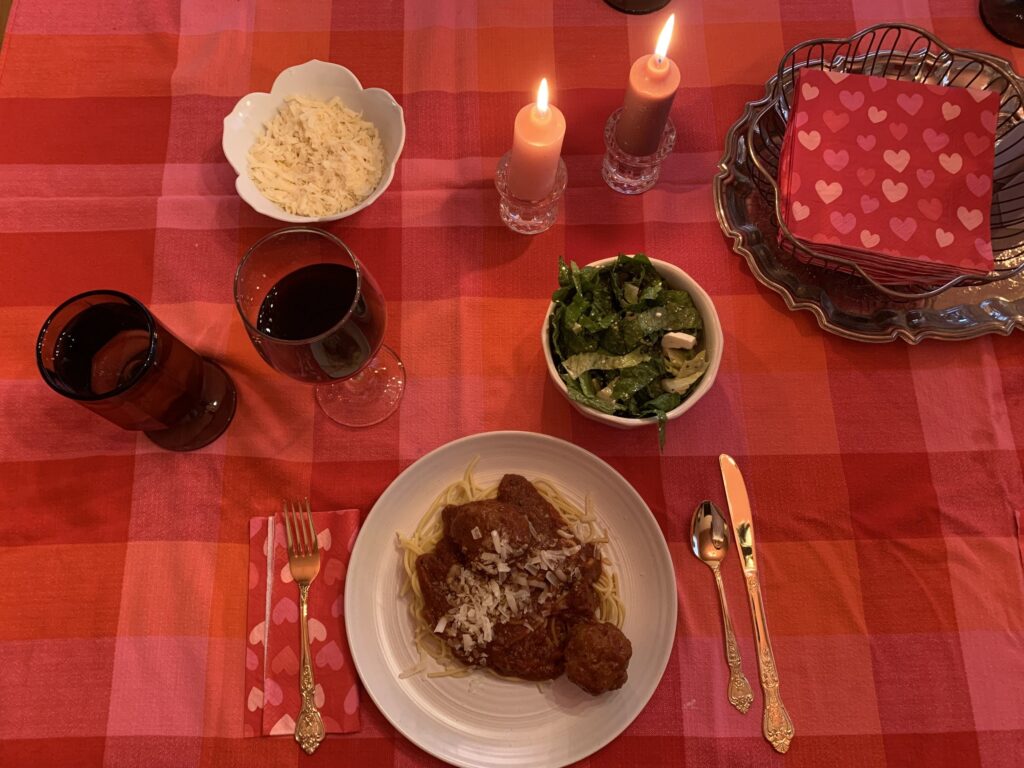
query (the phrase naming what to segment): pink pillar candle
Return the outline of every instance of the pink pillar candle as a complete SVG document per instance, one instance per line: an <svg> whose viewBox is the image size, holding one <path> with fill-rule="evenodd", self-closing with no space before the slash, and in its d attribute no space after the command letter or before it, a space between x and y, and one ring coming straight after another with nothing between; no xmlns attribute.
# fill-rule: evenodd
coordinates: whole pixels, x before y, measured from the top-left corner
<svg viewBox="0 0 1024 768"><path fill-rule="evenodd" d="M622 113L616 129L616 140L622 150L634 156L647 156L657 152L671 107L681 79L678 66L666 56L674 20L674 13L664 27L658 41L655 54L640 57L632 65Z"/></svg>
<svg viewBox="0 0 1024 768"><path fill-rule="evenodd" d="M509 162L508 176L509 190L512 195L523 200L541 200L550 194L554 186L566 125L564 116L556 107L548 104L547 79L543 79L539 90L537 103L524 106L517 115L514 127L513 145Z"/></svg>

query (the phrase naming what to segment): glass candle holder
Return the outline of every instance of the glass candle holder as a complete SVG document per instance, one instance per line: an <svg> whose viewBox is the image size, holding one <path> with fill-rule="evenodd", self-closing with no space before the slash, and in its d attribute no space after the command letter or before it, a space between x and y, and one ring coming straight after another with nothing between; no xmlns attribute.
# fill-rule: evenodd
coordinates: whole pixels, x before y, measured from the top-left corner
<svg viewBox="0 0 1024 768"><path fill-rule="evenodd" d="M538 200L524 200L513 195L509 189L508 170L511 152L507 152L499 161L495 177L495 185L500 196L499 211L502 220L508 228L517 233L531 235L543 232L550 228L557 218L560 201L567 186L567 169L563 160L559 158L553 189L545 198Z"/></svg>
<svg viewBox="0 0 1024 768"><path fill-rule="evenodd" d="M197 354L168 331L139 300L117 291L91 291L71 298L53 311L39 333L36 355L38 367L45 382L60 395L75 401L125 430L139 430L161 448L178 451L194 450L209 444L223 433L235 414L236 392L230 376L216 363Z"/></svg>
<svg viewBox="0 0 1024 768"><path fill-rule="evenodd" d="M672 150L676 139L676 131L671 119L667 119L657 151L652 154L644 156L633 155L621 148L616 137L616 131L623 109L619 108L609 116L605 129L605 138L606 152L602 166L602 175L609 187L623 194L640 194L652 188L659 178L661 164Z"/></svg>

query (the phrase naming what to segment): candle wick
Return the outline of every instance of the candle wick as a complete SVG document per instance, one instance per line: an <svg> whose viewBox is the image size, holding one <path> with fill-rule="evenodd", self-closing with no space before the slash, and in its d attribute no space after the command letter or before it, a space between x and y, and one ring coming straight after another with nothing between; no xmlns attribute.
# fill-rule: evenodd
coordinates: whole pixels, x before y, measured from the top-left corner
<svg viewBox="0 0 1024 768"><path fill-rule="evenodd" d="M664 62L664 56L655 54L655 64L660 67Z"/></svg>

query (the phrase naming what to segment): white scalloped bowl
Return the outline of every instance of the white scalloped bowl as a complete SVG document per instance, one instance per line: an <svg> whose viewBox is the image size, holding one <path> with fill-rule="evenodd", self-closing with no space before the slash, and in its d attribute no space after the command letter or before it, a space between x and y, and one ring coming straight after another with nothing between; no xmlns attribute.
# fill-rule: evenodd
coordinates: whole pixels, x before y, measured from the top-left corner
<svg viewBox="0 0 1024 768"><path fill-rule="evenodd" d="M241 198L259 213L283 222L308 223L335 221L350 216L371 205L387 188L393 179L395 166L403 148L406 135L403 110L388 91L378 88L363 88L358 78L350 70L340 65L312 59L304 64L288 68L278 75L269 93L259 92L249 94L242 98L224 119L222 145L224 153L237 175L236 189ZM248 153L253 143L280 108L286 98L294 95L304 95L323 100L338 96L347 107L359 112L378 128L384 149L385 167L381 182L369 196L353 207L330 216L314 217L290 214L264 196L253 183L248 172Z"/></svg>
<svg viewBox="0 0 1024 768"><path fill-rule="evenodd" d="M676 419L692 408L713 386L722 360L724 339L721 323L712 299L699 283L677 266L651 257L650 262L670 288L688 291L702 317L705 347L708 351L709 365L704 375L679 406L665 414L668 420ZM541 329L541 342L550 379L575 410L590 419L619 429L629 429L658 423L656 417L633 418L610 415L590 408L571 399L566 385L559 374L553 358L548 331L550 318L554 310L554 304L550 302ZM585 266L598 267L610 265L616 261L616 256L592 262Z"/></svg>

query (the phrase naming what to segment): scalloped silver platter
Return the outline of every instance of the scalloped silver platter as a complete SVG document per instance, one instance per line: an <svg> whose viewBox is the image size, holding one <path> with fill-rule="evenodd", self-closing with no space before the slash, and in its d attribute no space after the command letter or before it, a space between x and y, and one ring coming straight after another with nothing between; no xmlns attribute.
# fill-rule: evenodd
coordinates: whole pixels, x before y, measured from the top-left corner
<svg viewBox="0 0 1024 768"><path fill-rule="evenodd" d="M790 310L809 310L824 330L852 340L879 343L901 340L915 344L926 338L961 340L994 333L1009 335L1016 328L1024 329L1024 275L982 285L951 288L933 297L916 301L901 301L885 296L859 277L804 264L782 252L777 246L778 228L774 210L755 187L748 158L747 133L759 112L774 101L778 75L767 81L763 98L747 103L743 114L727 133L724 152L713 185L716 212L723 231L732 241L733 250L743 257L757 280L781 296ZM1012 71L1009 63L985 53L984 59L995 61Z"/></svg>

